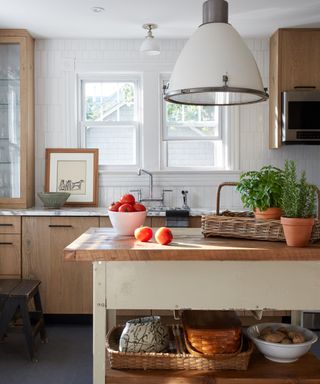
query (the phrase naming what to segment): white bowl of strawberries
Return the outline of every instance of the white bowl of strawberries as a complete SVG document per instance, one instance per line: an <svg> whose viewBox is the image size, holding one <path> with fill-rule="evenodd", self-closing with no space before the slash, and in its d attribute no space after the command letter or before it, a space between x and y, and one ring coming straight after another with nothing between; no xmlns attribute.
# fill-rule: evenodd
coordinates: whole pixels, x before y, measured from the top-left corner
<svg viewBox="0 0 320 384"><path fill-rule="evenodd" d="M142 204L135 201L135 197L130 194L124 194L120 200L116 202L111 204L108 208L108 212L111 223L114 229L118 234L123 235L130 236L134 235L134 230L143 225L147 214L146 207Z"/></svg>

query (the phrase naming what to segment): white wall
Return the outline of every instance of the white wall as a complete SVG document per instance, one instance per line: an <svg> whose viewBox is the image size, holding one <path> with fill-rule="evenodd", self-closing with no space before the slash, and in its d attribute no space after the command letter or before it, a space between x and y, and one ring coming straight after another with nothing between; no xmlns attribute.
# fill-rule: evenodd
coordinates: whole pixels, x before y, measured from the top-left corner
<svg viewBox="0 0 320 384"><path fill-rule="evenodd" d="M44 189L45 147L78 147L78 140L76 118L76 88L77 74L88 71L109 72L125 72L130 71L142 73L145 92L144 97L144 138L143 153L147 152L151 141L158 142L160 137L150 133L149 126L159 126L159 73L170 72L185 41L181 40L161 40L161 55L154 57L143 57L138 50L142 40L64 40L36 40L35 63L36 98L36 192ZM240 141L235 145L239 147L239 158L240 170L256 169L266 164L274 164L282 167L285 159L293 159L297 161L299 170L305 168L310 181L320 186L320 176L319 172L320 156L319 146L292 146L274 150L268 150L268 102L240 107ZM158 170L159 152L146 163L144 156L142 165L147 169L155 171L155 191L160 194L162 188L174 190L166 202L169 206L181 206L181 189L189 189L189 205L195 208L208 207L215 208L216 187L223 181L238 181L239 171L210 173L188 172L162 172ZM110 202L119 198L122 193L142 186L143 192L147 193L147 177L139 177L133 172L106 172L99 175L100 185L100 205L104 206ZM262 74L264 84L268 86L268 74L269 56L267 39L249 39L247 43L254 55ZM240 205L239 195L232 190L224 189L222 195L222 207L238 209Z"/></svg>

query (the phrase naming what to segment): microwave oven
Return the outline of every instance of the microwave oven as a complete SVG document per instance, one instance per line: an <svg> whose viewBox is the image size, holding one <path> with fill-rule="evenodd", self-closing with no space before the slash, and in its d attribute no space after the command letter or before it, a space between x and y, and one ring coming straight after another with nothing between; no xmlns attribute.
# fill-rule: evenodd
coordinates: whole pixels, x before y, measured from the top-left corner
<svg viewBox="0 0 320 384"><path fill-rule="evenodd" d="M282 92L282 144L320 144L320 90L310 89L299 89Z"/></svg>

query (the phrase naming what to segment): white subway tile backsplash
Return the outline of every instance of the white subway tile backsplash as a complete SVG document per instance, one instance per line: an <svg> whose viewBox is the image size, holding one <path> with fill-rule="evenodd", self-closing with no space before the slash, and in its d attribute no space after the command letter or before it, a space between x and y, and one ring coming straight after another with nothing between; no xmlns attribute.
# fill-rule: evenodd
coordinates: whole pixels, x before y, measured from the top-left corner
<svg viewBox="0 0 320 384"><path fill-rule="evenodd" d="M74 91L70 92L70 82L75 81L74 74L75 63L87 60L102 70L121 70L128 61L132 64L132 71L142 68L156 68L160 64L170 70L186 40L161 40L161 55L157 57L146 57L140 54L139 50L141 39L122 40L82 39L57 39L47 40L37 39L35 46L36 123L36 191L44 190L44 159L45 147L57 147L76 146L77 140L75 117L67 106L67 99L71 104L76 102ZM241 170L257 169L266 164L283 166L285 159L297 160L298 170L307 169L310 182L320 185L320 175L319 171L320 155L319 146L289 146L276 150L268 150L268 102L240 107L240 124L239 141ZM226 181L237 181L239 176L238 172L218 172L214 174L174 173L170 174L155 174L155 194L160 196L162 189L173 189L174 192L166 196L166 205L180 207L182 204L181 189L189 190L188 201L192 208L210 208L215 209L217 188L220 183ZM141 188L144 195L148 194L148 180L139 177L132 172L124 174L108 173L101 173L99 178L100 184L99 192L101 206L106 206L131 189ZM256 59L261 72L264 85L268 87L269 45L268 39L252 39L245 40ZM221 209L242 209L242 204L239 195L234 189L225 187L221 193Z"/></svg>

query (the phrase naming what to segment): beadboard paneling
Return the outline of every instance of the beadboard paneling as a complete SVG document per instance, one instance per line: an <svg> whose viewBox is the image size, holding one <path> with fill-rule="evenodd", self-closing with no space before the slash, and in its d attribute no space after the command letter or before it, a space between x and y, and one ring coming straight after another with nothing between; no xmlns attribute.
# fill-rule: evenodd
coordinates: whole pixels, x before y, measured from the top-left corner
<svg viewBox="0 0 320 384"><path fill-rule="evenodd" d="M110 70L121 72L128 71L129 64L131 71L138 71L143 73L170 72L186 40L161 40L161 55L154 57L143 57L138 50L142 40L60 39L49 40L37 39L35 47L36 117L36 192L44 189L44 171L45 167L44 156L46 147L78 147L76 117L76 72L83 72L88 66L99 72ZM310 181L320 186L320 175L318 169L320 161L319 146L284 146L277 150L268 150L268 102L240 107L240 127L239 138L233 145L239 148L239 158L240 170L257 169L266 164L272 164L282 167L286 158L297 161L299 170L306 169ZM236 181L239 176L239 170L234 172L221 172L207 173L185 172L181 173L167 172L156 172L154 177L155 187L155 195L160 195L162 189L173 189L172 193L168 194L165 204L171 206L182 206L181 190L185 189L189 191L189 205L195 208L210 207L214 210L217 186L224 181ZM100 174L100 205L105 206L129 190L141 188L144 195L148 192L148 177L139 177L133 172L121 173L105 172ZM264 85L268 86L269 46L268 39L248 39L246 41L254 56L260 69ZM222 208L241 209L241 204L238 194L230 188L222 191ZM149 125L159 126L159 115L150 112L158 109L145 106L145 122ZM144 143L142 148L147 148L149 143ZM148 140L155 140L149 134ZM150 164L154 168L157 161ZM149 76L145 76L146 82Z"/></svg>

